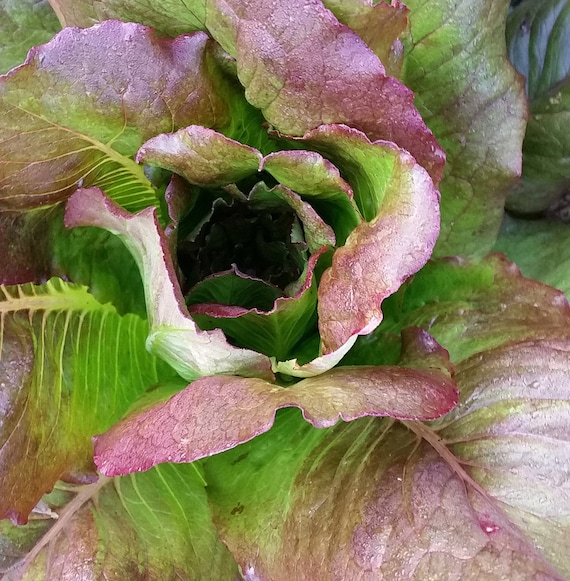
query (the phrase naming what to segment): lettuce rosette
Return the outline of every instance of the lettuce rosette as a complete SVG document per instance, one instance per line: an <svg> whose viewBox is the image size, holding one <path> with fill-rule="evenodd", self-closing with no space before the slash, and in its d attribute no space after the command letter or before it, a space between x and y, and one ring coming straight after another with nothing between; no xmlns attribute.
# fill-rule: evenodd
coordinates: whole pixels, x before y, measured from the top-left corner
<svg viewBox="0 0 570 581"><path fill-rule="evenodd" d="M49 3L0 1L0 213L0 517L0 552L0 572L8 579L62 578L248 580L562 578L570 573L567 556L570 309L563 292L525 277L503 256L489 253L497 240L506 197L519 176L527 111L523 81L507 62L504 36L508 2L433 0L374 2L363 0L210 0L206 1L53 0ZM567 289L566 274L547 279Z"/></svg>

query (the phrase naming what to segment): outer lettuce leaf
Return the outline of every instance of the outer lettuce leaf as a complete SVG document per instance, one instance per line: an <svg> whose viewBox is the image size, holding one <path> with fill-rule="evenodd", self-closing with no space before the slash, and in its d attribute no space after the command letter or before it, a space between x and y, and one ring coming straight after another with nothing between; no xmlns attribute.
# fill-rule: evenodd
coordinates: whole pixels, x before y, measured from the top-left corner
<svg viewBox="0 0 570 581"><path fill-rule="evenodd" d="M408 45L401 79L416 93L416 104L426 123L440 141L447 154L447 163L441 188L442 198L442 229L435 253L440 256L459 254L467 256L482 256L491 249L499 230L507 190L521 170L521 147L526 121L526 103L522 80L507 62L504 34L508 0L443 0L436 2L421 0L407 0L412 38Z"/></svg>
<svg viewBox="0 0 570 581"><path fill-rule="evenodd" d="M227 122L227 109L215 91L206 60L207 35L201 33L172 40L158 40L150 29L138 25L109 21L87 30L65 29L49 44L32 49L25 64L0 79L0 155L4 162L0 169L0 208L31 208L65 200L80 184L98 185L125 207L136 209L157 204L156 191L140 167L130 158L146 140L156 134L195 122L206 125Z"/></svg>
<svg viewBox="0 0 570 581"><path fill-rule="evenodd" d="M315 0L295 0L274 4L259 0L214 0L207 12L206 26L209 32L237 62L237 73L249 102L262 111L265 118L283 134L301 135L319 125L333 123L345 123L359 128L371 138L393 141L411 153L421 165L427 169L435 183L439 183L444 163L444 154L413 105L413 94L394 78L386 76L382 63L354 32L338 22L334 16Z"/></svg>
<svg viewBox="0 0 570 581"><path fill-rule="evenodd" d="M404 426L390 420L368 419L318 431L305 427L298 417L288 410L269 434L206 461L208 492L220 535L242 568L246 580L279 581L290 579L318 581L336 578L356 579L360 578L469 580L504 578L522 580L562 581L567 575L556 572L530 534L520 530L503 510L503 496L496 493L502 479L513 489L509 510L519 516L526 508L519 497L530 498L538 492L547 503L561 499L554 482L564 473L561 465L568 446L562 438L556 441L565 449L559 453L560 465L550 461L547 466L556 471L553 476L545 475L545 461L530 443L524 450L525 457L541 466L536 471L521 462L521 479L527 477L534 484L522 492L499 467L488 471L497 484L490 492L461 469L462 458L446 452L444 443L437 450ZM562 517L551 521L551 509L542 507L537 512L551 531L549 541L555 541L558 560L565 560L566 552L563 541L568 529ZM501 438L474 431L470 435L487 450L480 455L503 457ZM527 421L521 427L528 443L542 441L531 433L541 420ZM425 426L421 429L437 439L438 433ZM559 514L567 510L567 500L558 506ZM532 402L533 410L541 409L541 402ZM558 401L547 414L556 415ZM291 546L295 551L295 558L291 558Z"/></svg>
<svg viewBox="0 0 570 581"><path fill-rule="evenodd" d="M570 228L567 224L551 220L521 220L506 215L503 222L499 238L494 249L507 255L509 259L515 262L525 276L535 279L561 290L570 298Z"/></svg>
<svg viewBox="0 0 570 581"><path fill-rule="evenodd" d="M246 579L329 579L339 575L345 578L466 579L494 578L563 580L570 574L567 552L570 506L569 472L570 458L570 308L560 292L524 278L497 256L479 265L444 260L422 270L401 298L402 324L416 319L450 347L460 394L460 405L435 423L370 419L341 425L317 432L306 428L295 413L284 411L272 432L205 462L210 498L221 536L240 564ZM296 559L291 559L291 546L295 547ZM387 343L378 341L377 350Z"/></svg>
<svg viewBox="0 0 570 581"><path fill-rule="evenodd" d="M120 238L130 251L138 265L144 285L150 328L147 344L149 350L169 363L181 376L190 381L204 375L212 375L220 373L267 377L271 376L269 358L255 352L233 347L227 342L221 330L209 331L200 331L188 315L174 269L164 234L157 221L154 209L148 208L135 215L130 214L115 204L98 189L79 189L68 201L65 220L68 227L83 226L95 226L106 229Z"/></svg>
<svg viewBox="0 0 570 581"><path fill-rule="evenodd" d="M411 328L405 335L402 363L411 367L344 367L331 370L318 377L303 380L287 389L260 379L219 376L201 378L168 400L146 408L129 416L95 439L95 460L100 471L108 476L145 470L162 462L190 462L234 447L272 428L276 410L292 406L302 408L304 418L314 426L320 428L332 426L340 419L350 421L369 415L421 419L440 417L457 403L455 385L449 376L450 369L446 352L426 332Z"/></svg>
<svg viewBox="0 0 570 581"><path fill-rule="evenodd" d="M42 3L35 0L0 0L0 74L4 73L23 62L29 49L33 46L45 43L53 37L60 29L57 18L47 3Z"/></svg>
<svg viewBox="0 0 570 581"><path fill-rule="evenodd" d="M101 305L82 287L65 283L57 278L41 286L26 285L0 288L0 392L3 414L0 430L0 470L3 476L0 487L0 517L23 523L43 493L49 491L57 479L63 476L80 481L94 477L91 437L94 433L110 427L147 388L161 380L175 379L173 370L147 353L144 344L148 328L146 322L133 315L119 316L111 305Z"/></svg>
<svg viewBox="0 0 570 581"><path fill-rule="evenodd" d="M393 0L389 3L382 1L375 3L371 0L324 0L324 5L335 14L339 21L345 24L359 35L374 52L378 57L390 75L398 77L403 62L404 50L403 45L400 39L408 35L408 8L399 0Z"/></svg>
<svg viewBox="0 0 570 581"><path fill-rule="evenodd" d="M104 478L89 486L77 488L76 494L60 507L51 505L51 495L47 500L58 518L49 527L44 524L45 534L37 526L20 558L14 561L3 577L6 581L35 581L88 578L99 579L132 579L143 578L150 581L172 581L182 579L198 579L206 581L234 581L239 578L236 564L227 550L218 539L217 533L212 523L204 489L204 482L193 465L169 466L158 467L149 473L111 480ZM6 546L16 531L5 527L0 546Z"/></svg>

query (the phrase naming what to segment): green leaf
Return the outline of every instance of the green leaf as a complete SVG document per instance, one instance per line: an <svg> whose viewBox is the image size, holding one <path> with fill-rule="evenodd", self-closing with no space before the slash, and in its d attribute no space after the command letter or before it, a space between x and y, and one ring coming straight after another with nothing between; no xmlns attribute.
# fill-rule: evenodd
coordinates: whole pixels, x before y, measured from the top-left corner
<svg viewBox="0 0 570 581"><path fill-rule="evenodd" d="M147 322L133 315L119 316L112 306L99 303L82 287L53 279L41 286L24 285L0 288L0 391L4 412L0 429L0 470L3 476L0 488L0 515L22 523L43 493L49 491L57 479L64 476L80 482L93 477L91 435L109 427L126 412L132 402L155 383L176 378L172 370L146 352L145 344L148 328Z"/></svg>
<svg viewBox="0 0 570 581"><path fill-rule="evenodd" d="M570 228L568 224L550 220L522 220L506 215L503 222L499 238L496 243L494 249L506 254L508 258L516 263L524 276L537 280L565 292L566 296L570 298Z"/></svg>
<svg viewBox="0 0 570 581"><path fill-rule="evenodd" d="M403 61L404 52L401 38L405 38L409 33L408 26L408 16L409 10L402 2L386 2L382 1L374 3L373 0L324 0L323 4L334 13L336 17L359 35L380 59L390 75L398 77Z"/></svg>
<svg viewBox="0 0 570 581"><path fill-rule="evenodd" d="M184 378L191 381L201 376L222 373L267 377L272 377L269 359L263 355L248 350L235 348L228 343L221 330L211 331L200 331L189 316L185 305L164 234L153 209L148 208L133 216L115 204L98 189L79 189L68 201L65 220L67 227L94 226L105 229L119 237L129 250L137 263L144 286L150 329L147 346L152 353L164 359Z"/></svg>
<svg viewBox="0 0 570 581"><path fill-rule="evenodd" d="M434 253L439 256L451 255L482 256L491 249L499 230L507 190L521 171L521 146L526 123L526 102L521 79L507 62L504 34L508 0L442 0L434 3L423 0L407 0L412 40L408 42L402 75L402 81L416 93L416 104L426 123L438 139L447 155L447 163L441 187L442 230Z"/></svg>
<svg viewBox="0 0 570 581"><path fill-rule="evenodd" d="M238 577L237 564L220 541L212 523L204 489L204 482L196 467L189 465L165 465L143 474L110 480L102 477L96 484L78 488L65 505L51 507L59 518L51 522L44 534L37 525L30 527L26 544L19 552L20 556L3 575L5 581L45 581L64 578L77 579L79 574L96 579L130 579L143 578L149 581L173 581L181 579L198 579L206 581L235 581ZM14 537L23 530L5 527L0 534L0 547L4 545L3 540L14 543ZM0 548L0 561L9 555Z"/></svg>
<svg viewBox="0 0 570 581"><path fill-rule="evenodd" d="M521 182L514 187L507 200L507 208L513 212L531 214L542 212L570 186L570 141L568 137L570 126L570 60L567 53L567 47L570 36L570 2L566 0L524 1L510 13L506 32L510 58L517 70L527 78L526 85L531 114L523 147L523 173Z"/></svg>
<svg viewBox="0 0 570 581"><path fill-rule="evenodd" d="M566 78L570 70L570 59L565 49L570 25L570 3L566 0L527 0L522 2L509 13L506 30L508 54L510 60L515 67L526 79L526 89L528 97L532 101L546 94L555 85Z"/></svg>
<svg viewBox="0 0 570 581"><path fill-rule="evenodd" d="M88 30L65 29L50 43L32 50L25 64L0 80L0 155L3 161L0 171L0 206L11 208L31 208L55 203L65 199L81 184L99 186L118 202L133 210L157 204L157 192L145 175L142 167L131 159L143 142L156 134L177 129L192 122L208 125L226 122L227 109L216 93L210 76L206 54L207 36L201 33L172 40L158 41L151 30L139 25L110 21ZM188 94L194 94L195 100L187 101Z"/></svg>
<svg viewBox="0 0 570 581"><path fill-rule="evenodd" d="M25 60L28 50L32 47L49 41L60 29L59 23L55 14L47 2L37 2L37 0L0 0L0 74L5 73L12 68L20 64Z"/></svg>

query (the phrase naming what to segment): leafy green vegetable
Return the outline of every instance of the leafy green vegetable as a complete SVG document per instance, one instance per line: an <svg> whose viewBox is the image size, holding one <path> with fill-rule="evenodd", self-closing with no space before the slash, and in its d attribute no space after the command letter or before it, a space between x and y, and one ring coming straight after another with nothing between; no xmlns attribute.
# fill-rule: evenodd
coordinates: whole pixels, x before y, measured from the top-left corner
<svg viewBox="0 0 570 581"><path fill-rule="evenodd" d="M565 211L560 209L533 223L503 215L507 192L509 208L543 208L566 187L568 1L466 0L287 0L49 0L53 11L43 2L0 0L0 137L0 518L0 576L9 581L90 578L246 581L357 579L507 579L560 581L569 577L570 453L570 318ZM532 116L525 138L523 179L518 186L529 103ZM522 78L508 62L506 53L527 79L528 100Z"/></svg>

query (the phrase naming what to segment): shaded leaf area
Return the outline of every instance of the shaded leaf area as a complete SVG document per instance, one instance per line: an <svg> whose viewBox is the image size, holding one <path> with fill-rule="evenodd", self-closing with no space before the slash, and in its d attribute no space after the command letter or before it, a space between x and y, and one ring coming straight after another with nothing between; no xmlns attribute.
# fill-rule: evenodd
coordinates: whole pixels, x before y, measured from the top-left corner
<svg viewBox="0 0 570 581"><path fill-rule="evenodd" d="M317 428L331 427L340 419L349 422L367 415L415 419L430 419L442 416L457 403L457 395L454 382L449 378L450 370L447 353L429 335L418 329L410 329L405 333L401 362L403 366L369 366L336 368L319 376L303 380L286 389L259 379L219 376L201 378L168 400L143 409L125 418L104 434L95 438L95 461L99 470L106 475L117 475L144 470L162 462L189 462L230 449L269 430L273 424L276 411L281 408L294 406L302 409L304 419Z"/></svg>
<svg viewBox="0 0 570 581"><path fill-rule="evenodd" d="M175 272L166 237L158 222L154 208L148 208L134 215L128 213L103 194L98 188L79 189L69 200L64 221L68 227L93 226L105 229L119 237L131 253L139 269L144 286L147 311L150 323L150 333L147 340L148 350L168 363L183 377L190 381L202 376L222 373L264 377L272 377L270 362L267 356L251 351L230 346L221 330L200 331L189 316Z"/></svg>
<svg viewBox="0 0 570 581"><path fill-rule="evenodd" d="M22 63L25 59L28 51L31 47L47 42L61 29L57 17L47 2L39 2L35 0L1 0L0 5L0 74L5 73L12 68Z"/></svg>
<svg viewBox="0 0 570 581"><path fill-rule="evenodd" d="M282 411L273 431L205 462L209 496L220 534L249 579L267 580L348 578L427 579L467 579L564 580L570 573L566 550L570 524L570 397L569 364L570 334L557 330L544 339L514 342L473 355L457 364L455 376L460 392L460 403L454 411L431 425L387 419L365 419L318 432L305 426L297 413ZM291 547L295 547L295 558L291 558Z"/></svg>
<svg viewBox="0 0 570 581"><path fill-rule="evenodd" d="M507 255L509 259L514 261L521 270L522 275L535 279L552 286L564 292L570 298L570 225L560 222L546 219L538 220L523 220L506 215L501 228L500 235L495 245L494 249Z"/></svg>
<svg viewBox="0 0 570 581"><path fill-rule="evenodd" d="M172 581L176 580L235 581L240 578L235 561L218 539L207 503L203 481L193 465L166 465L149 472L111 480L103 478L95 484L78 488L65 505L51 506L58 516L57 520L39 525L32 523L20 528L4 525L0 531L0 560L6 581L39 581L86 578L116 580ZM52 494L46 500L51 503Z"/></svg>
<svg viewBox="0 0 570 581"><path fill-rule="evenodd" d="M371 0L324 0L323 4L336 15L339 21L346 25L359 35L378 57L390 75L398 77L403 62L404 48L401 39L406 37L409 33L408 22L408 10L405 4L399 0L392 0L388 3L383 1L375 3Z"/></svg>
<svg viewBox="0 0 570 581"><path fill-rule="evenodd" d="M430 174L435 182L439 183L444 163L444 154L414 106L412 92L394 78L387 76L379 59L354 32L342 24L317 0L298 0L270 5L263 0L231 0L222 2L213 2L207 7L206 24L209 32L229 54L236 58L238 76L245 89L245 95L250 103L261 110L267 121L283 134L300 135L322 124L343 123L359 128L373 140L382 139L394 142L411 153Z"/></svg>
<svg viewBox="0 0 570 581"><path fill-rule="evenodd" d="M566 0L547 0L539 2L524 1L510 13L506 32L509 55L514 65L527 79L526 85L531 114L523 146L523 169L522 180L514 187L507 200L507 209L522 214L535 214L543 211L570 187L570 172L568 168L570 159L569 121L570 111L570 60L567 49L570 32L570 3Z"/></svg>
<svg viewBox="0 0 570 581"><path fill-rule="evenodd" d="M435 252L439 256L452 255L481 256L490 250L498 233L507 191L521 171L521 146L526 124L526 103L522 81L507 61L504 36L508 0L445 0L436 3L423 0L407 0L412 39L408 44L401 79L416 93L416 104L426 123L440 142L447 155L447 163L441 186L442 200L442 230Z"/></svg>
<svg viewBox="0 0 570 581"><path fill-rule="evenodd" d="M25 212L0 211L0 284L11 285L28 283L41 284L55 276L86 286L91 294L102 304L109 302L122 314L130 312L146 317L144 291L137 266L129 252L116 237L99 229L87 228L80 230L66 230L63 223L63 208L59 206Z"/></svg>
<svg viewBox="0 0 570 581"><path fill-rule="evenodd" d="M173 40L157 39L151 29L134 24L108 21L90 29L65 29L50 42L31 51L25 65L0 79L0 154L4 162L0 171L0 207L25 209L52 204L65 199L81 184L99 186L125 207L136 209L157 204L157 191L140 166L131 159L143 142L158 133L174 130L191 122L207 125L226 122L227 108L215 91L207 61L207 35L198 33Z"/></svg>
<svg viewBox="0 0 570 581"><path fill-rule="evenodd" d="M152 0L48 0L63 26L72 26L89 27L104 20L113 19L140 23L155 28L160 34L173 37L185 33L200 30L205 30L204 23L207 4L205 0L167 0L159 2Z"/></svg>
<svg viewBox="0 0 570 581"><path fill-rule="evenodd" d="M67 284L57 278L41 286L25 285L0 287L0 397L3 412L0 421L0 469L2 473L0 500L0 515L16 522L25 522L29 513L44 493L50 490L57 479L64 477L79 482L90 481L95 475L92 456L91 435L109 427L126 412L132 402L151 386L161 381L177 381L172 369L148 354L144 348L149 325L145 321L133 315L119 316L112 306L99 304L82 286Z"/></svg>
<svg viewBox="0 0 570 581"><path fill-rule="evenodd" d="M317 290L313 280L313 264L316 260L311 259L303 276L305 282L292 297L284 297L278 290L258 280L248 278L233 272L206 279L194 287L187 297L187 303L192 317L202 329L221 328L227 336L240 345L265 354L278 360L285 360L295 356L294 350L304 337L316 329L316 314Z"/></svg>
<svg viewBox="0 0 570 581"><path fill-rule="evenodd" d="M39 211L24 213L9 211L0 212L0 247L2 251L0 255L0 284L10 285L31 282L38 284L46 281L52 274L50 250L51 252L49 218L53 213L46 214L46 211Z"/></svg>

